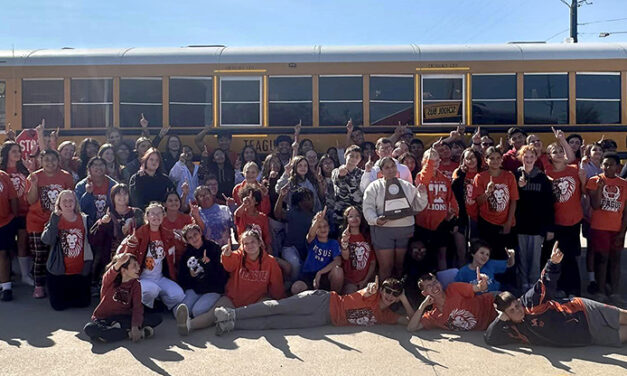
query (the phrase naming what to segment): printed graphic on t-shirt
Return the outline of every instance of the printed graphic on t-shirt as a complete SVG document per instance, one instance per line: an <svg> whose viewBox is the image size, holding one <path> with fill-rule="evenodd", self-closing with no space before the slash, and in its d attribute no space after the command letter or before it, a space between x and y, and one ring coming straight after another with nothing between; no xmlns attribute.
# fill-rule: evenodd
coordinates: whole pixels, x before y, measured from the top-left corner
<svg viewBox="0 0 627 376"><path fill-rule="evenodd" d="M466 331L471 330L475 327L477 323L476 319L472 313L463 309L453 309L449 315L446 325L450 330L459 331Z"/></svg>
<svg viewBox="0 0 627 376"><path fill-rule="evenodd" d="M24 178L21 174L13 173L12 173L10 178L15 190L17 193L18 197L20 197L24 194L25 190L25 182L26 182Z"/></svg>
<svg viewBox="0 0 627 376"><path fill-rule="evenodd" d="M365 326L371 326L376 324L377 322L376 318L372 310L368 308L361 308L359 309L348 309L346 312L346 318L349 323L354 325Z"/></svg>
<svg viewBox="0 0 627 376"><path fill-rule="evenodd" d="M621 189L619 186L611 185L604 185L602 191L601 210L612 212L617 212L621 209L622 203L619 201L621 196Z"/></svg>
<svg viewBox="0 0 627 376"><path fill-rule="evenodd" d="M369 247L368 243L364 242L357 242L353 243L349 243L349 256L351 263L352 268L356 270L362 270L366 267L369 257Z"/></svg>
<svg viewBox="0 0 627 376"><path fill-rule="evenodd" d="M559 203L567 202L571 198L574 193L576 188L576 184L575 179L571 176L565 176L553 180L553 192L555 197Z"/></svg>
<svg viewBox="0 0 627 376"><path fill-rule="evenodd" d="M474 185L472 180L470 180L466 182L465 187L466 188L465 193L465 202L467 205L471 205L475 203L475 201L473 198Z"/></svg>
<svg viewBox="0 0 627 376"><path fill-rule="evenodd" d="M94 195L96 210L97 208L97 217L99 218L103 217L106 211L106 200L107 196L103 194L96 194Z"/></svg>
<svg viewBox="0 0 627 376"><path fill-rule="evenodd" d="M158 240L149 242L148 250L145 261L147 269L152 271L158 264L160 264L165 257L164 245L161 240Z"/></svg>
<svg viewBox="0 0 627 376"><path fill-rule="evenodd" d="M495 188L492 194L488 197L488 201L489 207L491 211L501 212L507 209L510 197L509 189L507 184L495 184Z"/></svg>
<svg viewBox="0 0 627 376"><path fill-rule="evenodd" d="M82 250L83 244L83 232L77 229L71 229L67 230L59 230L59 237L60 235L62 249L65 257L74 258L80 255Z"/></svg>
<svg viewBox="0 0 627 376"><path fill-rule="evenodd" d="M439 183L429 183L428 188L429 192L434 196L433 202L428 204L428 210L439 211L447 211L448 206L445 202L444 198L447 194L447 185L443 183Z"/></svg>
<svg viewBox="0 0 627 376"><path fill-rule="evenodd" d="M129 290L124 288L117 288L114 293L113 298L114 301L127 305L131 303L131 295Z"/></svg>
<svg viewBox="0 0 627 376"><path fill-rule="evenodd" d="M40 200L42 208L49 211L52 211L56 202L59 193L63 190L63 186L59 184L49 184L51 185L39 187Z"/></svg>
<svg viewBox="0 0 627 376"><path fill-rule="evenodd" d="M204 275L204 269L197 258L193 256L187 260L187 264L186 264L190 271L190 275L195 278L202 278Z"/></svg>
<svg viewBox="0 0 627 376"><path fill-rule="evenodd" d="M243 268L239 270L240 277L243 281L256 282L267 282L269 279L269 272L264 270L252 271Z"/></svg>
<svg viewBox="0 0 627 376"><path fill-rule="evenodd" d="M312 247L312 251L314 259L320 262L325 262L330 258L332 257L332 250L330 249L325 249L321 248L316 244Z"/></svg>

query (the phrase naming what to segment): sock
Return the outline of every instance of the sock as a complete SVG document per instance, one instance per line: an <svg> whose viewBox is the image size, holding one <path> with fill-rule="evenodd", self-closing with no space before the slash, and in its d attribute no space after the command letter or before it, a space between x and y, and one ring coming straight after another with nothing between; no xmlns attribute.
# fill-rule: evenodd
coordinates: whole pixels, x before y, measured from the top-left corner
<svg viewBox="0 0 627 376"><path fill-rule="evenodd" d="M588 272L588 277L590 281L591 282L595 282L595 273L593 272Z"/></svg>
<svg viewBox="0 0 627 376"><path fill-rule="evenodd" d="M27 257L18 257L19 265L20 269L20 273L22 277L29 276L30 272L31 272L33 260L32 257L31 257L25 256Z"/></svg>
<svg viewBox="0 0 627 376"><path fill-rule="evenodd" d="M4 282L6 283L1 283L0 286L1 286L3 290L11 290L12 288L12 283L10 282Z"/></svg>

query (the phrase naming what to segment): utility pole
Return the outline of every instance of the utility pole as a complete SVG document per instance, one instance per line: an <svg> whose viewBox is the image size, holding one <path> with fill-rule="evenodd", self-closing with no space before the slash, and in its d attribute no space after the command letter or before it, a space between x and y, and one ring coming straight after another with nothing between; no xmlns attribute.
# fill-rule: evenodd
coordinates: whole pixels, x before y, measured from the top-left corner
<svg viewBox="0 0 627 376"><path fill-rule="evenodd" d="M565 0L559 0L563 3L569 8L570 12L570 37L573 43L578 43L578 7L583 4L589 4L593 4L587 0L571 0L570 4Z"/></svg>

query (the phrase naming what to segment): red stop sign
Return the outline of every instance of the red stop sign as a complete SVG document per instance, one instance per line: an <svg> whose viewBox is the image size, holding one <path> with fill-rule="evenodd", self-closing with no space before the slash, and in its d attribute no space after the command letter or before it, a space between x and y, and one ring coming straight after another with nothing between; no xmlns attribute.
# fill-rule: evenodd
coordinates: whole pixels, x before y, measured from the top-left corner
<svg viewBox="0 0 627 376"><path fill-rule="evenodd" d="M21 131L19 135L16 138L16 142L21 146L22 159L27 159L30 155L35 154L38 150L38 139L37 132L33 129L26 129Z"/></svg>

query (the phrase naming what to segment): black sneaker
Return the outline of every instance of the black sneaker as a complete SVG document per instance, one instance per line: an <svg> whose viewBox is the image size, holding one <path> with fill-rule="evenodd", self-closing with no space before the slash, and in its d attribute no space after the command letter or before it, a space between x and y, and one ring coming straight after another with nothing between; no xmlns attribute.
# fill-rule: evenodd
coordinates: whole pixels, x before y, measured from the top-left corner
<svg viewBox="0 0 627 376"><path fill-rule="evenodd" d="M11 289L4 290L4 288L0 293L0 300L3 301L7 302L13 300L13 296L12 291Z"/></svg>

